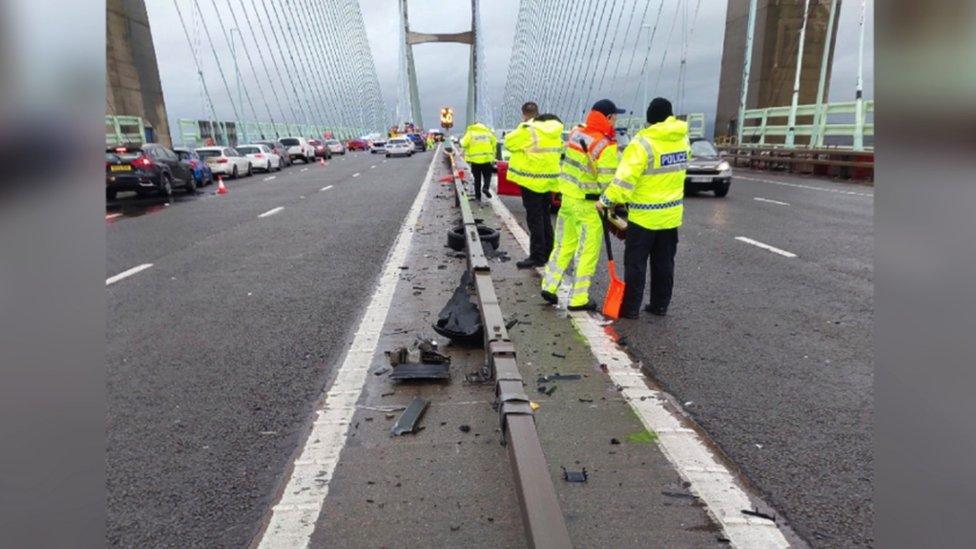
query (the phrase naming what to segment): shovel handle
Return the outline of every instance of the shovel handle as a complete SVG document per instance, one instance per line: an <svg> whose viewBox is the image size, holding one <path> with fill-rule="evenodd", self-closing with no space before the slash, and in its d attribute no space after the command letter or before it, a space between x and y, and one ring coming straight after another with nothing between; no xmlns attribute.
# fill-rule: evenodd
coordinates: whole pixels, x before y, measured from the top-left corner
<svg viewBox="0 0 976 549"><path fill-rule="evenodd" d="M612 249L612 245L609 232L608 225L608 212L606 208L604 208L601 218L603 230L603 234L607 253L608 261L612 262L614 261Z"/></svg>

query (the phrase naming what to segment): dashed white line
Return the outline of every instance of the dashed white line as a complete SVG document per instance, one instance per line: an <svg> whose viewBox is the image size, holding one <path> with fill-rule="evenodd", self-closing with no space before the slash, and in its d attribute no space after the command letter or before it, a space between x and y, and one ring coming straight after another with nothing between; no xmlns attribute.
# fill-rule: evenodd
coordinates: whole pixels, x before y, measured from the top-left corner
<svg viewBox="0 0 976 549"><path fill-rule="evenodd" d="M151 263L145 263L129 269L106 279L106 286L113 284L118 281L138 273L149 268L154 265Z"/></svg>
<svg viewBox="0 0 976 549"><path fill-rule="evenodd" d="M275 214L283 210L285 208L280 206L279 206L261 214L257 217L262 218L267 217Z"/></svg>
<svg viewBox="0 0 976 549"><path fill-rule="evenodd" d="M377 166L375 165L371 165L370 168L371 169L375 168Z"/></svg>
<svg viewBox="0 0 976 549"><path fill-rule="evenodd" d="M308 168L306 167L303 168L299 171L304 172L308 170Z"/></svg>
<svg viewBox="0 0 976 549"><path fill-rule="evenodd" d="M276 176L271 176L263 178L263 181L267 181L272 180L276 178Z"/></svg>
<svg viewBox="0 0 976 549"><path fill-rule="evenodd" d="M601 363L607 365L609 376L645 427L658 435L657 442L664 455L683 479L689 483L691 491L700 498L735 547L789 547L788 542L774 521L742 516L741 510L753 508L752 500L731 471L713 452L695 429L690 428L680 413L674 410L680 406L667 394L649 386L639 367L612 339L604 330L603 325L587 313L570 313L571 321L587 341L593 355ZM495 196L490 201L491 206L525 252L529 252L529 238L504 204Z"/></svg>
<svg viewBox="0 0 976 549"><path fill-rule="evenodd" d="M790 206L790 204L788 203L770 199L768 199L760 197L754 197L754 200L757 201L774 204L786 206Z"/></svg>
<svg viewBox="0 0 976 549"><path fill-rule="evenodd" d="M798 256L791 252L783 250L762 242L757 241L747 237L741 236L736 236L735 239L737 240L766 250L783 256L789 258L795 258Z"/></svg>
<svg viewBox="0 0 976 549"><path fill-rule="evenodd" d="M328 186L321 188L320 191L325 191L330 189L333 188L333 185L328 185Z"/></svg>
<svg viewBox="0 0 976 549"><path fill-rule="evenodd" d="M736 175L735 178L784 186L809 190L813 190L832 193L856 196L869 197L873 197L873 194L869 193L863 193L852 191L846 191L838 189L833 189L808 185L799 184L760 178L756 178L744 176Z"/></svg>
<svg viewBox="0 0 976 549"><path fill-rule="evenodd" d="M360 173L358 172L352 175L353 178L361 176L360 175Z"/></svg>
<svg viewBox="0 0 976 549"><path fill-rule="evenodd" d="M410 249L415 227L425 200L436 162L432 161L426 176L413 203L402 224L395 242L385 264L377 286L342 363L336 371L335 379L325 396L322 407L316 411L311 431L303 443L301 453L295 460L285 488L280 499L273 508L269 523L260 540L259 549L269 549L307 547L324 504L341 452L347 441L350 424L376 352L377 346L400 277L400 269Z"/></svg>

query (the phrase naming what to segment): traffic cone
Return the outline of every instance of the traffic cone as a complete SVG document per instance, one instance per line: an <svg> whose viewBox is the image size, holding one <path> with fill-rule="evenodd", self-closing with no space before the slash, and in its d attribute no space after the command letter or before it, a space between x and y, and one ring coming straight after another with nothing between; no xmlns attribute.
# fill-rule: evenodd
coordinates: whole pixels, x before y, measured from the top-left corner
<svg viewBox="0 0 976 549"><path fill-rule="evenodd" d="M225 185L224 186L223 177L218 175L218 187L216 193L217 194L227 194L227 189Z"/></svg>
<svg viewBox="0 0 976 549"><path fill-rule="evenodd" d="M320 160L320 165L324 167L326 164L325 158L323 157L321 157Z"/></svg>

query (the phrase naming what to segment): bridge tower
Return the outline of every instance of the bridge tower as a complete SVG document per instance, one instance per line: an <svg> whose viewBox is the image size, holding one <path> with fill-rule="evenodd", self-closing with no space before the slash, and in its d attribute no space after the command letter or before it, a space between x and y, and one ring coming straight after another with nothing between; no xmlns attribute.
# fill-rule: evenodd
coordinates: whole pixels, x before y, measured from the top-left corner
<svg viewBox="0 0 976 549"><path fill-rule="evenodd" d="M484 49L482 45L480 30L479 0L471 0L471 30L457 33L425 33L412 31L409 24L407 0L399 0L400 28L400 45L399 92L397 102L397 124L409 120L419 127L424 128L418 89L416 72L413 55L413 46L421 43L450 42L468 44L470 48L466 113L466 120L468 124L478 120L491 125L493 122L485 91L484 64Z"/></svg>

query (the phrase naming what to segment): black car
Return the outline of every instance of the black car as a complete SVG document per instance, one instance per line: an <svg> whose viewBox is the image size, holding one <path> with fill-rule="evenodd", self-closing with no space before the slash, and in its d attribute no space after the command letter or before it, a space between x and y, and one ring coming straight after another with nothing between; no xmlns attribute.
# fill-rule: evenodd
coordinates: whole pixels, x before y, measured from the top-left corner
<svg viewBox="0 0 976 549"><path fill-rule="evenodd" d="M171 200L174 188L183 188L189 194L196 193L196 183L194 175L190 167L181 161L175 152L158 144L151 144L122 146L106 149L106 199L114 200L118 191L134 191L140 196L155 193L161 193L166 200Z"/></svg>
<svg viewBox="0 0 976 549"><path fill-rule="evenodd" d="M716 197L724 197L729 193L732 176L732 169L728 162L724 159L711 142L703 138L692 138L691 143L691 156L685 178L685 194L700 191L713 191Z"/></svg>

